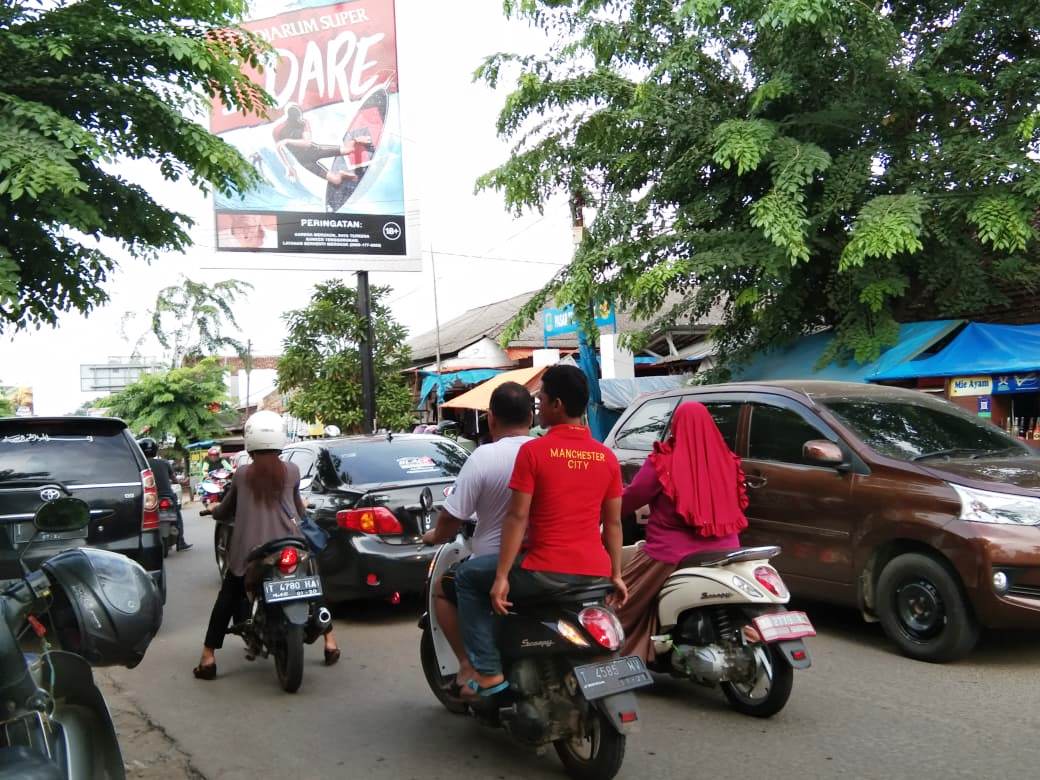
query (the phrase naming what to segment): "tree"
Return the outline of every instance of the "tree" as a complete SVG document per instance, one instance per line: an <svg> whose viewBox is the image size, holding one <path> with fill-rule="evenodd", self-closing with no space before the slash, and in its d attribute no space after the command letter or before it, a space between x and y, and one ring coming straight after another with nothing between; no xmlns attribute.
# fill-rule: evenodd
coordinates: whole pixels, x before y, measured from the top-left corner
<svg viewBox="0 0 1040 780"><path fill-rule="evenodd" d="M187 360L197 360L229 347L240 355L245 355L245 345L224 333L226 325L238 330L232 306L235 300L253 288L251 284L235 280L224 280L211 286L183 277L180 283L160 290L151 314L151 331L167 353L170 368L180 367Z"/></svg>
<svg viewBox="0 0 1040 780"><path fill-rule="evenodd" d="M107 407L110 414L124 419L133 431L150 436L161 442L172 436L175 440L175 449L182 453L187 443L208 439L224 432L219 417L227 400L223 366L214 358L208 358L194 365L158 373L143 374L138 381L97 404Z"/></svg>
<svg viewBox="0 0 1040 780"><path fill-rule="evenodd" d="M0 417L12 416L15 412L15 408L10 396L13 389L2 385L0 385Z"/></svg>
<svg viewBox="0 0 1040 780"><path fill-rule="evenodd" d="M356 290L337 280L331 280L317 285L308 307L285 314L288 332L283 344L283 355L278 364L278 389L289 397L288 411L298 418L336 425L346 431L360 431L363 418L361 390L361 370L358 346L364 336L364 321L358 316ZM405 343L406 329L394 320L384 301L391 288L374 286L371 290L374 338L373 357L377 387L376 412L379 425L392 430L400 430L410 424L414 416L412 394L402 373L408 366L410 352Z"/></svg>
<svg viewBox="0 0 1040 780"><path fill-rule="evenodd" d="M161 251L182 250L189 245L190 218L161 206L141 188L119 174L116 163L128 160L152 160L167 180L188 179L193 185L229 192L248 188L257 179L253 168L232 148L194 121L214 98L246 112L263 113L272 100L242 73L242 63L259 67L267 46L234 24L247 9L247 0L171 0L162 3L91 0L53 0L47 3L13 0L0 5L0 58L6 64L0 75L0 328L54 325L60 312L76 310L85 313L107 299L102 284L116 267L110 250L117 246L137 257L151 260Z"/></svg>
<svg viewBox="0 0 1040 780"><path fill-rule="evenodd" d="M544 59L501 54L486 59L477 76L496 86L510 68L520 73L501 113L497 130L517 145L510 160L481 178L477 188L500 189L510 210L542 209L551 195L562 192L596 209L594 219L572 263L529 303L505 337L510 337L552 297L582 306L606 297L661 325L702 316L722 304L726 321L715 333L723 366L738 364L756 351L831 326L837 336L824 360L871 359L898 337L897 321L968 314L1007 304L1007 290L1040 284L1037 231L1040 202L1040 5L996 0L863 3L858 0L505 0L506 13L532 21L557 39Z"/></svg>

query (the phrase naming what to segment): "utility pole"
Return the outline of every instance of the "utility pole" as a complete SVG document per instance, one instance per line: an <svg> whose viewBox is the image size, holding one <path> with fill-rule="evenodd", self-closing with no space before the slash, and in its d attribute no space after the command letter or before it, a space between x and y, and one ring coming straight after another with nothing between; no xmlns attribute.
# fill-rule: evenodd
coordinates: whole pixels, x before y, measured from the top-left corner
<svg viewBox="0 0 1040 780"><path fill-rule="evenodd" d="M371 434L375 432L376 406L375 402L376 386L374 373L373 352L374 339L371 314L371 306L368 271L358 271L357 276L357 310L364 328L359 345L359 354L361 366L362 392L362 433Z"/></svg>
<svg viewBox="0 0 1040 780"><path fill-rule="evenodd" d="M247 342L247 347L244 361L244 366L246 374L246 395L245 404L247 417L249 412L251 397L251 375L252 367L251 338Z"/></svg>
<svg viewBox="0 0 1040 780"><path fill-rule="evenodd" d="M436 371L438 378L438 385L436 389L436 397L439 401L441 389L440 385L441 365L441 349L438 296L437 283L437 276L435 258L435 254L431 245L430 256L431 254L431 267L433 279L433 295L435 319L436 349ZM435 421L440 423L440 404L435 402Z"/></svg>

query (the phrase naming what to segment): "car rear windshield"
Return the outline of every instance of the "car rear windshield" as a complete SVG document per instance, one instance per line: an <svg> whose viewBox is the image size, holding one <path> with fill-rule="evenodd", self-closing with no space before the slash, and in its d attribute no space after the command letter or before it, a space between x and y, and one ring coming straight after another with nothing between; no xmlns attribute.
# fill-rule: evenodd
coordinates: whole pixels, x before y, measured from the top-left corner
<svg viewBox="0 0 1040 780"><path fill-rule="evenodd" d="M329 447L329 454L336 481L340 484L351 484L392 483L426 479L448 478L457 476L468 456L465 450L447 440L398 440L386 442L359 442L355 444L346 443Z"/></svg>
<svg viewBox="0 0 1040 780"><path fill-rule="evenodd" d="M51 430L46 432L28 427L19 431L4 427L0 432L0 483L17 483L38 484L44 482L58 482L64 485L107 484L140 482L140 472L128 440L121 431L61 433Z"/></svg>
<svg viewBox="0 0 1040 780"><path fill-rule="evenodd" d="M925 404L871 399L841 399L822 402L872 449L883 455L907 461L933 458L974 458L1024 456L1032 454L1028 448L991 425L983 423L955 409L946 409L938 402Z"/></svg>

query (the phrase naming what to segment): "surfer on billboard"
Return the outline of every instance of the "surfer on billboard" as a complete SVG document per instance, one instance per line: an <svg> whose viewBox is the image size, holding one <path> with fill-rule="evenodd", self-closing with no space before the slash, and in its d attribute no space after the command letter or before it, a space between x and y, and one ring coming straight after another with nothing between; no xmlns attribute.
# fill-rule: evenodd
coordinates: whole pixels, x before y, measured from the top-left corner
<svg viewBox="0 0 1040 780"><path fill-rule="evenodd" d="M298 105L290 103L286 108L283 121L273 127L272 133L278 154L286 169L286 174L290 181L299 181L294 160L303 168L314 175L327 181L329 185L338 188L347 180L357 181L358 177L352 168L329 169L320 162L324 159L353 156L359 147L373 148L371 136L360 136L350 139L344 139L343 145L317 144L311 140L311 128Z"/></svg>

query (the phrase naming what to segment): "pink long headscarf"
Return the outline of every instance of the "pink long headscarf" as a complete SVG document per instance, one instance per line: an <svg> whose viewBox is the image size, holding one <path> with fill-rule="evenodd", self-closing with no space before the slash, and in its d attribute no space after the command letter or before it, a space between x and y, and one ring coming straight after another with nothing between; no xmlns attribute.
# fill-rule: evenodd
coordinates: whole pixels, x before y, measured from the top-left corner
<svg viewBox="0 0 1040 780"><path fill-rule="evenodd" d="M703 536L718 538L737 533L748 526L744 511L748 504L744 475L739 457L730 450L707 408L699 402L685 402L678 406L672 419L670 436L667 441L656 443L650 458L664 491L674 503L677 513Z"/></svg>

